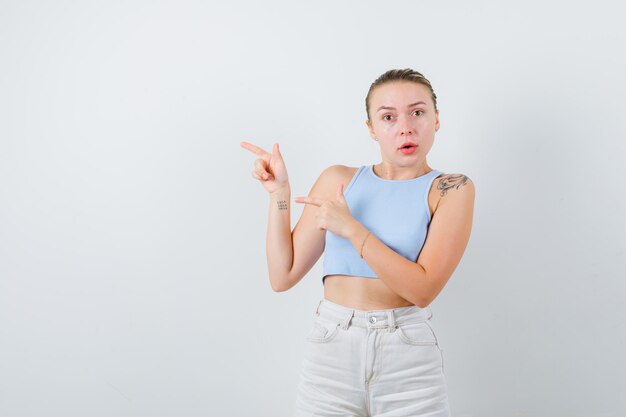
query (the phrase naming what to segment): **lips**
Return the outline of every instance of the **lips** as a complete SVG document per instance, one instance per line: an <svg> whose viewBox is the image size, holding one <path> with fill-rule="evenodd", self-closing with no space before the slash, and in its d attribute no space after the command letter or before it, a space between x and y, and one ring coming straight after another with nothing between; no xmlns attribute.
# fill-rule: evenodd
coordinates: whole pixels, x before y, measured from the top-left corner
<svg viewBox="0 0 626 417"><path fill-rule="evenodd" d="M407 147L414 147L418 146L414 143L408 141L401 145L402 146L398 149L401 149Z"/></svg>

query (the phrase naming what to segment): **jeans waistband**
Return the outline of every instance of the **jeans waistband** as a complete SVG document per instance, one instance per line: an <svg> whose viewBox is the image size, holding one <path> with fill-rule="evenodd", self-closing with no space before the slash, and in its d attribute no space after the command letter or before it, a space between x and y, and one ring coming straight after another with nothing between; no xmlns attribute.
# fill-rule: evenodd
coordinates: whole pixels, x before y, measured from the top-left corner
<svg viewBox="0 0 626 417"><path fill-rule="evenodd" d="M433 316L430 307L422 308L415 306L408 306L390 309L368 310L369 311L354 309L334 303L322 297L318 304L315 314L338 322L343 329L353 326L368 328L393 328L399 325L422 322L429 320Z"/></svg>

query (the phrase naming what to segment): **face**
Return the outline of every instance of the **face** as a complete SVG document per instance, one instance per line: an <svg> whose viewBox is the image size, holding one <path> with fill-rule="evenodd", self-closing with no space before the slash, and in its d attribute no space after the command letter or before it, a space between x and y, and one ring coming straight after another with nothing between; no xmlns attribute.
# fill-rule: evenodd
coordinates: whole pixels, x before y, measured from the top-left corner
<svg viewBox="0 0 626 417"><path fill-rule="evenodd" d="M417 83L404 81L394 81L375 87L370 96L370 120L366 121L372 138L377 138L380 146L383 160L394 163L400 166L408 166L424 162L427 154L433 145L435 132L439 127L439 116L434 107L430 92L426 86ZM402 146L407 142L411 142L416 145L412 153L402 151Z"/></svg>

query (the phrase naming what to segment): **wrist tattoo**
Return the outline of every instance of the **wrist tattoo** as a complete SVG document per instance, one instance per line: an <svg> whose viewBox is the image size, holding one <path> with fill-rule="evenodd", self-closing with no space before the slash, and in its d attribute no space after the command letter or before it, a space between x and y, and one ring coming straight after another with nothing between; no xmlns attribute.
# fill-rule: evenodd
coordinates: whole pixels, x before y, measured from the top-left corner
<svg viewBox="0 0 626 417"><path fill-rule="evenodd" d="M279 211L280 210L287 210L288 207L287 202L286 200L278 200L277 202Z"/></svg>
<svg viewBox="0 0 626 417"><path fill-rule="evenodd" d="M443 177L439 183L437 189L442 190L440 194L442 197L446 195L448 190L454 188L458 189L461 186L466 184L469 178L467 176L460 174L451 174Z"/></svg>

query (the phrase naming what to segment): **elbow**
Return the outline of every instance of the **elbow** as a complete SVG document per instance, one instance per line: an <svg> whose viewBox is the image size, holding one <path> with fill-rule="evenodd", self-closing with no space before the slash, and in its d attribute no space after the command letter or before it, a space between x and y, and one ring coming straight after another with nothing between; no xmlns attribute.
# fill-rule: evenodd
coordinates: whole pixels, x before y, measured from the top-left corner
<svg viewBox="0 0 626 417"><path fill-rule="evenodd" d="M275 277L274 278L270 277L270 281L271 289L275 292L280 293L278 292L283 292L289 290L292 286L293 285L289 285L289 279L286 277L279 279Z"/></svg>
<svg viewBox="0 0 626 417"><path fill-rule="evenodd" d="M428 299L427 299L424 297L417 297L416 299L412 300L415 306L419 307L419 308L423 309L429 306L432 300Z"/></svg>
<svg viewBox="0 0 626 417"><path fill-rule="evenodd" d="M285 286L281 285L280 284L270 280L271 287L272 291L277 293L286 291L287 287L286 289Z"/></svg>
<svg viewBox="0 0 626 417"><path fill-rule="evenodd" d="M422 309L427 307L430 304L431 300L429 299L422 293L418 294L413 293L409 294L406 294L406 295L401 298L403 298L411 303L415 306Z"/></svg>
<svg viewBox="0 0 626 417"><path fill-rule="evenodd" d="M431 293L427 288L421 287L419 294L413 294L412 300L417 307L424 309L430 305L434 298Z"/></svg>
<svg viewBox="0 0 626 417"><path fill-rule="evenodd" d="M416 300L415 305L421 308L427 308L438 296L441 291L441 288L435 289L436 288L431 288L424 293L415 296Z"/></svg>
<svg viewBox="0 0 626 417"><path fill-rule="evenodd" d="M433 290L429 288L429 289L425 288L421 288L422 291L418 294L415 295L413 300L416 306L423 309L428 307L434 300L437 296L438 292L433 292Z"/></svg>
<svg viewBox="0 0 626 417"><path fill-rule="evenodd" d="M433 300L431 294L428 276L425 269L421 264L417 263L419 270L420 275L421 273L420 282L424 285L419 285L418 288L414 288L411 292L411 302L416 306L423 309L429 306Z"/></svg>
<svg viewBox="0 0 626 417"><path fill-rule="evenodd" d="M282 273L279 275L270 275L270 281L271 287L274 292L283 292L288 290L295 286L302 279L304 275L294 270L292 270L286 273Z"/></svg>

